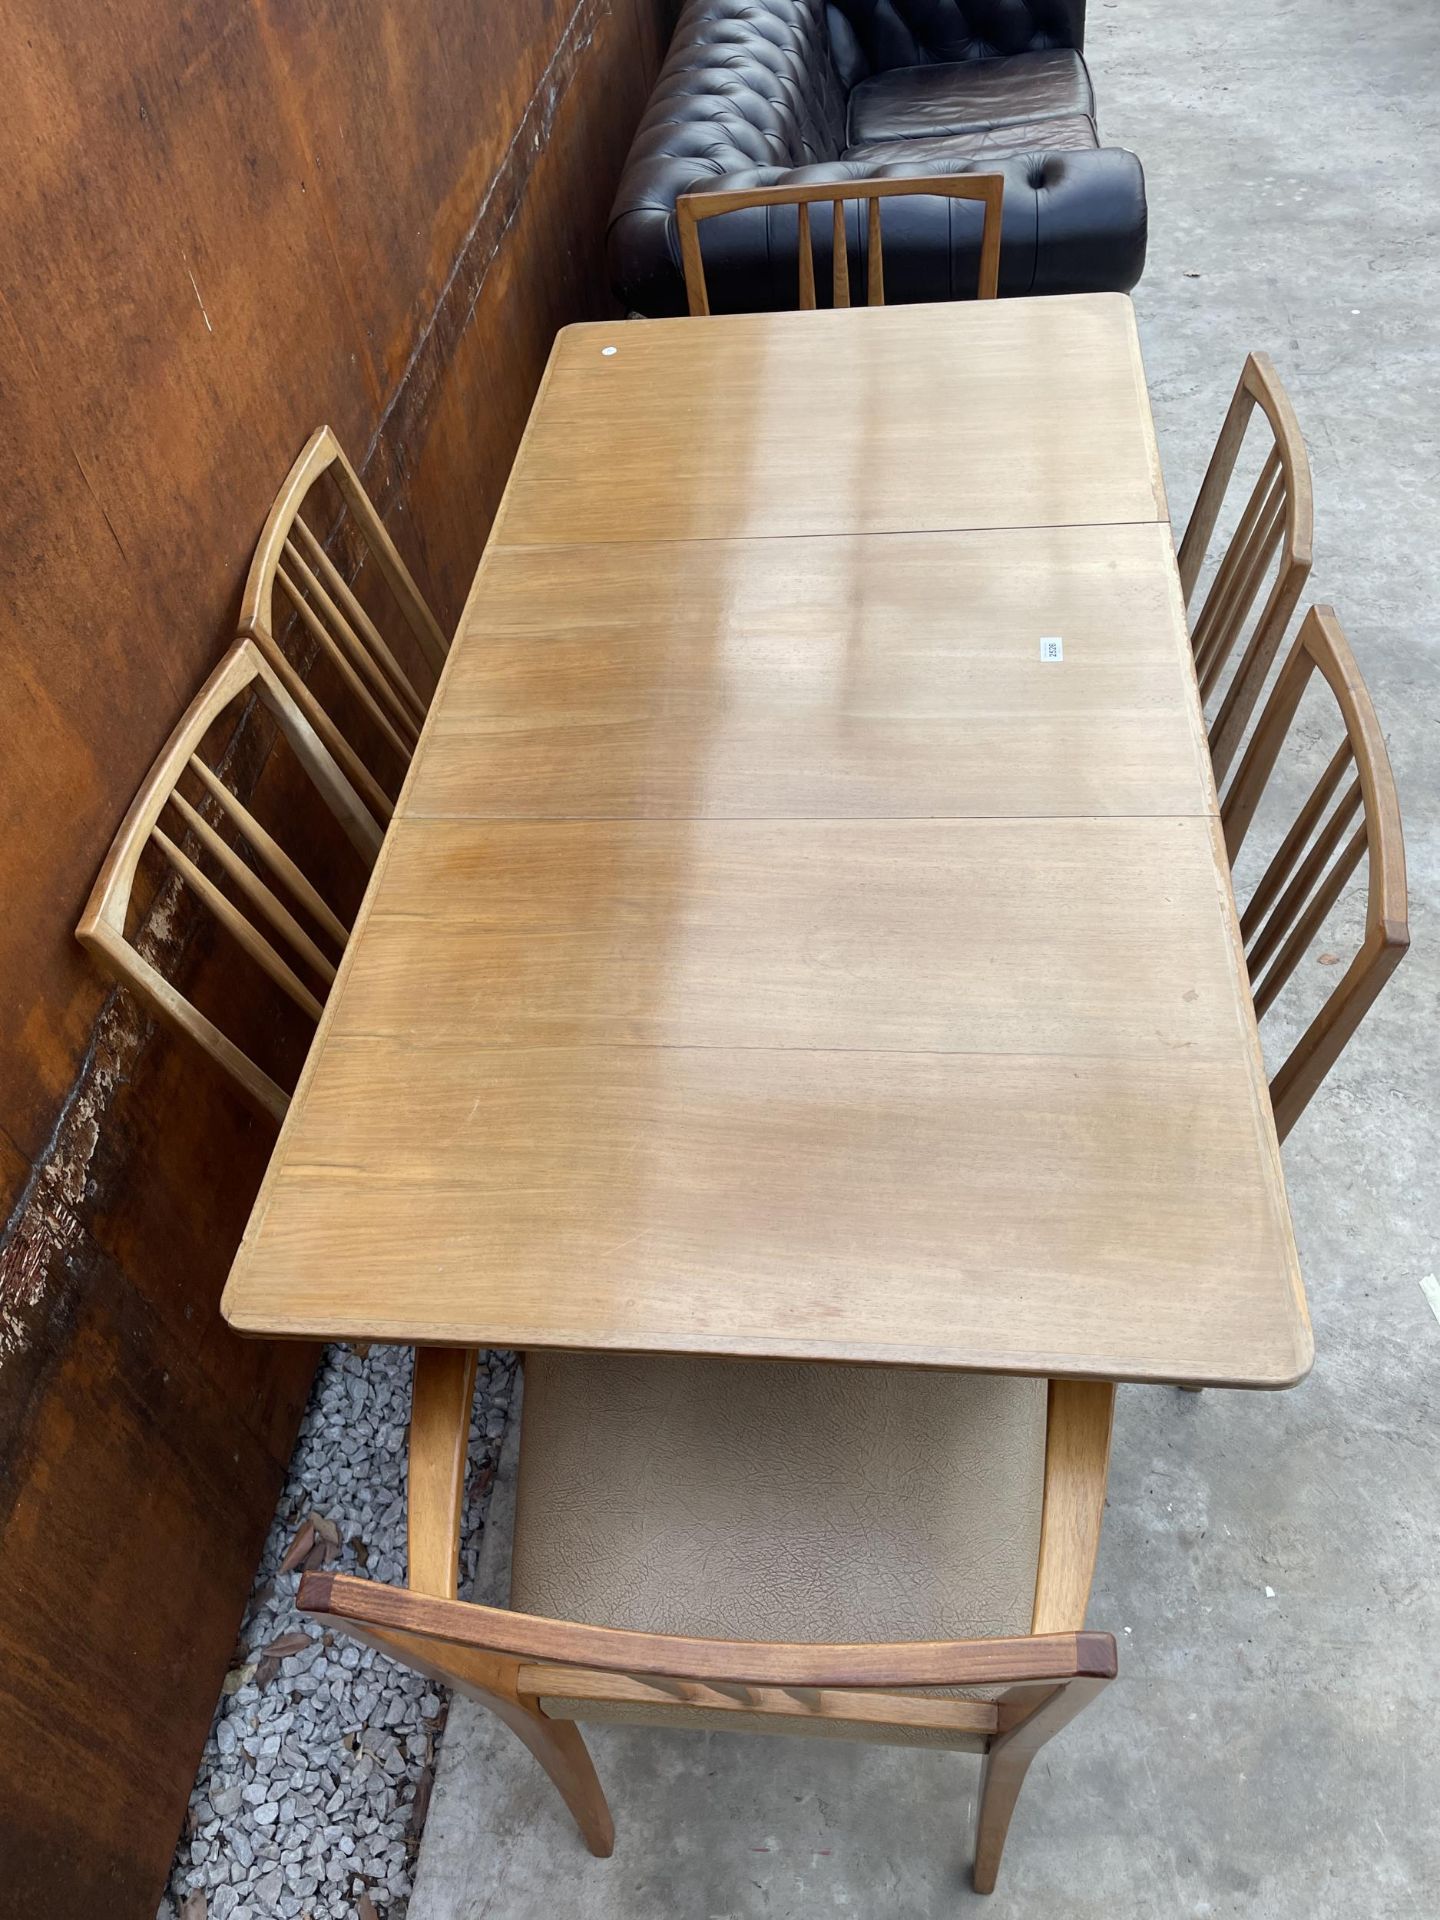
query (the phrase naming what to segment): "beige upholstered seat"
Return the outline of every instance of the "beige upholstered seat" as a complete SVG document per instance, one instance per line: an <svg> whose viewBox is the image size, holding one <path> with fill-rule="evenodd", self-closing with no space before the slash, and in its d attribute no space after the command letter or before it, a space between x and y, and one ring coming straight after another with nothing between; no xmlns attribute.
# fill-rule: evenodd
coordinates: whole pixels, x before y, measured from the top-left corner
<svg viewBox="0 0 1440 1920"><path fill-rule="evenodd" d="M812 1641L986 1639L1029 1633L1035 1595L1046 1450L1046 1382L825 1365L603 1355L531 1354L527 1361L510 1605L524 1612L632 1629L723 1639ZM761 1731L847 1733L844 1720L778 1721L766 1715L703 1708L545 1698L543 1710L554 1717ZM870 1740L974 1747L972 1736L927 1728L882 1729L870 1724L852 1730Z"/></svg>

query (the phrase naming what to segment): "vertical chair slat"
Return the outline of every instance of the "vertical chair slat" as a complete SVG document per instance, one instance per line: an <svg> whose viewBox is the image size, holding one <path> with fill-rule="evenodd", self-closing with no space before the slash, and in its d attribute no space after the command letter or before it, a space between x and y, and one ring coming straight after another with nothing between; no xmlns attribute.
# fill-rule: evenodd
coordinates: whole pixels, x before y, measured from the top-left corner
<svg viewBox="0 0 1440 1920"><path fill-rule="evenodd" d="M296 953L330 985L336 978L336 968L272 891L247 865L177 789L170 797L170 802L237 887L280 935L287 940Z"/></svg>
<svg viewBox="0 0 1440 1920"><path fill-rule="evenodd" d="M872 196L867 202L867 300L869 305L876 306L885 304L880 200Z"/></svg>
<svg viewBox="0 0 1440 1920"><path fill-rule="evenodd" d="M216 917L241 947L298 1006L318 1022L322 1011L321 1003L270 943L169 837L162 828L155 826L151 835L171 865L198 894Z"/></svg>
<svg viewBox="0 0 1440 1920"><path fill-rule="evenodd" d="M1240 919L1241 939L1248 945L1257 925L1287 880L1302 850L1307 844L1354 755L1348 735L1336 750L1289 832L1267 867Z"/></svg>
<svg viewBox="0 0 1440 1920"><path fill-rule="evenodd" d="M1192 630L1192 643L1198 672L1208 665L1214 642L1213 636L1223 628L1224 621L1237 599L1238 584L1243 575L1257 529L1263 524L1269 529L1277 496L1283 501L1283 474L1277 448L1272 450L1261 470L1233 533Z"/></svg>
<svg viewBox="0 0 1440 1920"><path fill-rule="evenodd" d="M227 710L251 694L267 709L321 799L369 868L381 848L381 831L283 679L254 640L245 638L230 650L182 717L122 822L76 930L80 942L160 1017L202 1049L265 1113L282 1120L289 1105L285 1091L165 977L138 949L127 928L141 855L151 843L212 916L283 992L312 1019L320 1018L322 1003L275 946L159 824L166 806L172 806L248 902L328 988L337 969L286 905L177 787L182 775L193 772L262 865L343 949L346 925L246 807L198 755L201 740Z"/></svg>
<svg viewBox="0 0 1440 1920"><path fill-rule="evenodd" d="M390 767L372 768L349 735L351 702L366 715L404 768L412 755L429 704L371 614L364 608L301 510L322 480L332 481L345 508L353 535L385 587L389 604L414 641L427 668L438 678L448 653L446 638L332 430L323 426L312 435L280 487L257 542L242 596L240 634L256 643L315 733L380 822L394 813L386 782L394 786ZM342 697L334 714L323 707L280 645L281 620L275 597L278 587L308 634L320 646L340 676Z"/></svg>
<svg viewBox="0 0 1440 1920"><path fill-rule="evenodd" d="M819 203L831 205L836 257L831 266L834 306L850 305L847 257L842 280L841 261L845 203L863 200L867 206L867 301L871 306L885 303L880 200L906 196L929 196L982 202L984 210L977 288L978 298L997 298L1002 231L1004 181L1001 175L948 175L903 179L877 179L849 182L815 182L681 195L676 202L677 231L690 315L707 316L711 311L698 229L703 220L746 209L792 206L796 208L799 261L799 306L806 311L816 306L810 206Z"/></svg>
<svg viewBox="0 0 1440 1920"><path fill-rule="evenodd" d="M287 539L283 549L284 557L300 584L308 592L310 609L323 619L323 623L373 697L377 711L385 711L395 729L411 749L418 739L419 727L406 701L392 683L293 542Z"/></svg>
<svg viewBox="0 0 1440 1920"><path fill-rule="evenodd" d="M282 565L277 568L276 578L297 612L310 635L321 647L355 698L402 760L408 761L411 743L399 733L348 658L345 652Z"/></svg>
<svg viewBox="0 0 1440 1920"><path fill-rule="evenodd" d="M850 302L848 246L845 217L844 202L836 199L832 214L832 301L836 308L848 307Z"/></svg>
<svg viewBox="0 0 1440 1920"><path fill-rule="evenodd" d="M1246 839L1303 697L1318 671L1333 696L1345 729L1342 745L1330 757L1242 915L1256 1016L1269 1011L1363 859L1368 856L1365 934L1359 951L1272 1079L1270 1090L1277 1135L1283 1141L1408 947L1408 910L1402 826L1388 755L1370 696L1332 609L1320 605L1307 614L1221 802L1221 822L1232 867ZM1351 764L1356 774L1322 827L1323 816ZM1358 810L1362 818L1337 855L1336 849Z"/></svg>
<svg viewBox="0 0 1440 1920"><path fill-rule="evenodd" d="M816 298L813 249L809 205L802 201L797 208L798 230L799 281L799 304L802 310L815 310Z"/></svg>
<svg viewBox="0 0 1440 1920"><path fill-rule="evenodd" d="M1209 723L1209 743L1216 779L1223 780L1236 754L1311 568L1313 497L1307 452L1289 399L1268 357L1251 353L1245 363L1181 544L1178 559L1183 596L1188 609L1249 427L1258 410L1273 436L1258 476L1192 630L1197 681L1206 704L1218 690L1248 621L1255 615L1248 642ZM1263 582L1273 563L1274 582L1257 616L1255 610Z"/></svg>
<svg viewBox="0 0 1440 1920"><path fill-rule="evenodd" d="M231 818L270 870L342 947L348 938L348 927L290 857L200 757L192 752L188 765L202 781L218 804Z"/></svg>
<svg viewBox="0 0 1440 1920"><path fill-rule="evenodd" d="M333 601L341 608L403 703L407 706L417 727L423 724L427 706L386 641L325 549L303 518L297 515L291 529L292 535L298 535L311 566L324 582Z"/></svg>
<svg viewBox="0 0 1440 1920"><path fill-rule="evenodd" d="M1316 892L1308 908L1253 993L1257 1019L1263 1017L1289 979L1301 956L1317 935L1326 917L1335 905L1366 850L1366 828L1362 822Z"/></svg>
<svg viewBox="0 0 1440 1920"><path fill-rule="evenodd" d="M1348 826L1361 806L1360 786L1356 780L1341 798L1334 812L1316 838L1314 844L1256 935L1246 959L1253 975L1258 975L1317 887Z"/></svg>

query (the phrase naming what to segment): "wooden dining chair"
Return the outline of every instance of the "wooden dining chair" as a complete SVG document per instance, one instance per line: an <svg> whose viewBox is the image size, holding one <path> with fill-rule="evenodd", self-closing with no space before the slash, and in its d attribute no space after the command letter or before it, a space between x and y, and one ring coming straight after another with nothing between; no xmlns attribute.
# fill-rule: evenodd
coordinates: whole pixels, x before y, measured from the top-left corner
<svg viewBox="0 0 1440 1920"><path fill-rule="evenodd" d="M1368 862L1365 931L1358 952L1272 1079L1270 1089L1277 1133L1283 1141L1408 948L1408 903L1403 835L1394 781L1382 733L1370 697L1332 607L1316 605L1308 612L1221 803L1221 822L1232 869L1246 839L1300 704L1317 671L1331 691L1343 724L1343 737L1251 894L1239 919L1257 1018L1269 1011L1364 857Z"/></svg>
<svg viewBox="0 0 1440 1920"><path fill-rule="evenodd" d="M76 930L80 942L159 1017L197 1043L259 1107L280 1121L290 1098L272 1078L141 953L127 928L141 855L151 845L221 927L299 1009L317 1021L350 928L298 865L200 753L206 736L227 709L252 695L268 710L318 794L368 868L380 850L382 832L281 679L253 642L241 639L231 648L184 714L143 784L119 829Z"/></svg>
<svg viewBox="0 0 1440 1920"><path fill-rule="evenodd" d="M312 436L285 479L262 530L244 588L239 631L255 641L315 731L379 820L388 821L394 809L390 787L375 772L376 746L403 772L412 754L448 649L446 639L332 430L325 425ZM372 563L431 680L423 692L301 511L327 475L339 493L365 561ZM278 641L288 607L330 666L360 725L343 729L301 675ZM352 734L367 729L373 738L363 754ZM276 608L277 586L284 604Z"/></svg>
<svg viewBox="0 0 1440 1920"><path fill-rule="evenodd" d="M992 1890L1015 1801L1035 1753L1115 1676L1114 1639L1083 1630L1104 1505L1113 1402L1110 1385L819 1364L535 1352L526 1358L509 1609L456 1600L466 1400L452 1381L417 1382L410 1457L410 1588L323 1573L304 1576L299 1605L331 1626L486 1704L520 1737L552 1778L592 1854L612 1852L612 1818L577 1722L598 1721L680 1728L838 1737L983 1753L973 1884Z"/></svg>
<svg viewBox="0 0 1440 1920"><path fill-rule="evenodd" d="M818 203L832 206L832 303L837 308L851 305L846 202L866 203L865 262L866 304L873 306L885 304L880 202L884 199L923 196L980 201L984 207L977 298L997 298L1002 224L1003 175L944 175L911 178L795 184L682 195L677 202L677 227L690 315L709 315L710 309L699 231L699 224L716 216L752 208L795 207L798 226L798 304L804 311L816 308L816 279L810 208Z"/></svg>
<svg viewBox="0 0 1440 1920"><path fill-rule="evenodd" d="M1192 626L1192 644L1202 703L1215 706L1209 728L1210 751L1217 782L1228 773L1312 567L1313 495L1307 450L1291 403L1268 355L1248 355L1179 549L1178 560L1185 605L1190 607L1247 432L1257 409L1263 415L1272 442ZM1273 580L1239 661L1222 693L1221 681L1273 566Z"/></svg>

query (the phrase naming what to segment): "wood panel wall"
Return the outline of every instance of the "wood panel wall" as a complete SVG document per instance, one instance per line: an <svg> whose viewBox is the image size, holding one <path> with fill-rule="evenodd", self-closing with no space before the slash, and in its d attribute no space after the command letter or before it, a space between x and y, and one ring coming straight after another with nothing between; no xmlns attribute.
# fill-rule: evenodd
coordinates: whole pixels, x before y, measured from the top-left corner
<svg viewBox="0 0 1440 1920"><path fill-rule="evenodd" d="M183 706L230 640L249 552L276 486L311 428L328 419L348 446L445 625L458 614L555 328L611 309L603 272L604 217L668 29L672 0L116 0L6 0L0 154L0 802L0 1429L0 1914L151 1920L314 1363L311 1351L238 1341L219 1322L216 1303L272 1139L221 1080L98 978L72 939L73 924L129 798Z"/></svg>

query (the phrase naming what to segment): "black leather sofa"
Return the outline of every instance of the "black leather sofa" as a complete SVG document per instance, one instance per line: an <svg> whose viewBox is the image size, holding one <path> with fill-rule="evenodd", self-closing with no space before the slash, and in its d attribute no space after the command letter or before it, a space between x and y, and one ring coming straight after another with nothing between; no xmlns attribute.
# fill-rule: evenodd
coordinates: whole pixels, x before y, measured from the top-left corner
<svg viewBox="0 0 1440 1920"><path fill-rule="evenodd" d="M609 229L609 262L616 293L628 308L650 316L685 312L674 203L683 193L813 180L989 172L1005 176L1000 295L1129 290L1141 276L1147 240L1143 170L1133 153L1099 146L1092 88L1082 53L1085 0L688 0L623 174ZM886 298L891 301L972 298L977 282L982 210L977 204L924 197L887 201L884 210ZM792 209L744 209L709 221L702 230L710 301L714 311L784 308L796 302L796 220ZM817 279L828 285L828 222L816 221ZM855 272L862 272L858 205L849 208Z"/></svg>

